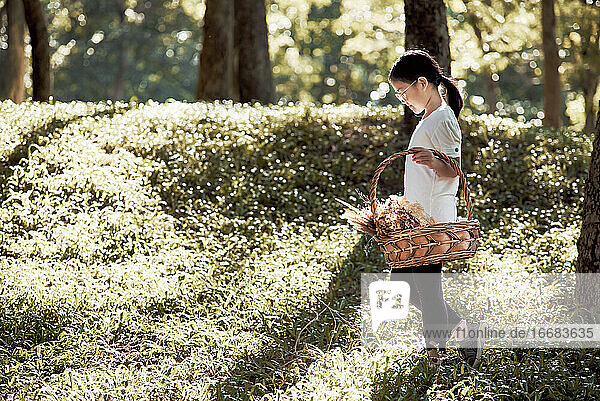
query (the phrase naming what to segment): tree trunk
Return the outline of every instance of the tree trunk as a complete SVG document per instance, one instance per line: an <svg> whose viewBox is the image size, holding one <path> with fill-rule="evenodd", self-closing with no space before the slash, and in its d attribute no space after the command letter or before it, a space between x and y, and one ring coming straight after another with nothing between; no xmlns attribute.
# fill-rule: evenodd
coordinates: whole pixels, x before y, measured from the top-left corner
<svg viewBox="0 0 600 401"><path fill-rule="evenodd" d="M232 99L236 102L240 102L240 82L238 78L239 76L239 49L235 45L235 31L234 34L234 45L232 59L232 79L233 85L232 89L233 91L233 95Z"/></svg>
<svg viewBox="0 0 600 401"><path fill-rule="evenodd" d="M586 73L583 78L583 87L582 89L584 97L585 105L585 125L584 132L588 133L592 133L594 129L594 117L595 117L593 109L594 104L593 99L597 89L599 81L599 76L594 74L594 72L590 68L586 68Z"/></svg>
<svg viewBox="0 0 600 401"><path fill-rule="evenodd" d="M6 25L5 18L4 20L6 13L6 3L4 3L0 8L0 29L2 29L2 27ZM7 61L7 52L1 51L0 49L0 71L3 71L6 67L5 68ZM0 96L2 93L3 89L3 80L0 76Z"/></svg>
<svg viewBox="0 0 600 401"><path fill-rule="evenodd" d="M127 55L127 42L123 36L126 24L125 17L126 6L122 0L118 0L116 3L116 8L119 14L119 25L120 39L118 44L117 65L117 69L115 75L112 97L115 100L123 99L125 86L125 76L129 62Z"/></svg>
<svg viewBox="0 0 600 401"><path fill-rule="evenodd" d="M486 100L487 110L488 113L493 114L497 109L496 105L498 102L499 92L498 83L491 78L493 74L489 66L484 67L484 73L486 97L485 100Z"/></svg>
<svg viewBox="0 0 600 401"><path fill-rule="evenodd" d="M25 19L22 0L7 0L5 5L6 9L8 26L8 43L7 58L3 66L4 72L0 78L1 82L0 91L0 99L10 99L17 104L23 101L25 93L24 88L25 62L24 44L25 30Z"/></svg>
<svg viewBox="0 0 600 401"><path fill-rule="evenodd" d="M585 185L584 199L582 211L582 224L580 236L577 243L578 253L576 268L576 273L593 273L595 274L578 275L575 290L575 300L582 305L591 306L598 306L600 302L600 183L600 111L599 109L595 130L596 130L588 176Z"/></svg>
<svg viewBox="0 0 600 401"><path fill-rule="evenodd" d="M235 0L235 45L238 56L238 77L240 96L240 101L245 102L258 101L264 103L272 103L275 97L275 93L269 53L265 0Z"/></svg>
<svg viewBox="0 0 600 401"><path fill-rule="evenodd" d="M496 105L498 101L498 86L496 82L492 80L492 74L491 67L487 64L483 66L483 71L482 71L485 82L485 97L487 108L487 113L493 113L497 110ZM478 40L479 46L485 54L483 34L481 30L477 24L477 20L473 19L470 23ZM492 7L488 0L484 3L489 7Z"/></svg>
<svg viewBox="0 0 600 401"><path fill-rule="evenodd" d="M196 96L198 100L232 99L234 97L233 86L234 15L234 0L206 0L206 10L204 20L204 33L203 46L200 57L199 70L199 77Z"/></svg>
<svg viewBox="0 0 600 401"><path fill-rule="evenodd" d="M446 7L443 0L405 0L404 5L406 25L405 26L405 50L421 48L419 49L425 49L436 59L446 75L451 75L450 65L451 61L447 23ZM403 125L409 133L413 131L417 123L417 118L405 106L405 113L403 121Z"/></svg>
<svg viewBox="0 0 600 401"><path fill-rule="evenodd" d="M52 93L52 82L50 64L50 53L49 38L46 19L41 4L39 0L23 0L26 21L31 39L32 51L32 62L33 100L40 101L47 101Z"/></svg>
<svg viewBox="0 0 600 401"><path fill-rule="evenodd" d="M561 104L560 79L558 71L559 63L558 49L556 44L555 29L556 23L554 5L554 0L542 0L542 35L544 58L544 85L543 89L544 103L544 117L543 122L544 126L559 128L561 124Z"/></svg>

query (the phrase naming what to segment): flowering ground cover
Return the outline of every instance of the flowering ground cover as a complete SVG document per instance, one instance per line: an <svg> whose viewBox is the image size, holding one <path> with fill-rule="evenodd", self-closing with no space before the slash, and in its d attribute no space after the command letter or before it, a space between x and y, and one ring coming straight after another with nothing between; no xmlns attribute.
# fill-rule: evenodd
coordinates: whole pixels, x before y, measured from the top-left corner
<svg viewBox="0 0 600 401"><path fill-rule="evenodd" d="M319 107L297 104L268 107L221 103L46 103L0 103L0 241L0 394L11 399L117 400L314 399L486 399L502 394L528 399L595 398L600 396L600 352L592 350L487 350L478 373L461 364L439 368L428 367L424 349L400 349L372 352L362 347L359 331L360 274L385 271L382 255L368 238L351 231L341 217L336 197L360 205L375 167L387 155L406 148L409 137L399 128L400 110L347 105ZM497 117L480 116L463 119L463 167L470 182L475 215L482 223L481 249L475 258L445 265L446 271L515 271L574 272L582 192L591 150L591 137L572 131L551 131ZM380 197L402 191L403 163L399 162L382 174Z"/></svg>

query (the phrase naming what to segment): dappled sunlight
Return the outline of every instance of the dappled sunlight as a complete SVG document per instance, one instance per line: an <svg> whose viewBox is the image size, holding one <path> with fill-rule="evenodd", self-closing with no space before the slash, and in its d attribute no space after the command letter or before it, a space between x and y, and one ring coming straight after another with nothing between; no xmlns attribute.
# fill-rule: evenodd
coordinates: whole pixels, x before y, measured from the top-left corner
<svg viewBox="0 0 600 401"><path fill-rule="evenodd" d="M237 397L249 390L276 399L297 399L316 391L324 398L379 399L388 391L398 395L451 394L453 383L461 381L461 392L495 392L508 383L509 375L494 383L488 377L499 374L493 364L510 359L509 350L490 350L478 379L459 365L443 374L428 366L424 350L409 348L371 352L360 347L360 273L385 271L383 257L372 240L353 232L343 219L335 197L356 204L362 202L373 171L384 156L405 148L408 138L399 126L400 110L390 107L372 108L350 105L317 107L301 103L268 107L228 103L100 104L13 105L5 102L6 115L25 128L15 134L8 125L0 126L0 135L10 139L3 176L2 236L0 274L3 284L3 341L16 347L0 351L7 357L0 385L13 389L33 380L37 394L49 397L69 393L91 398L123 389L134 395L214 399L219 394ZM478 275L491 271L504 277L503 288L531 297L517 279L522 272L573 272L583 169L589 159L590 138L546 130L486 115L463 120L469 140L463 164L472 191L475 215L483 222L480 248L474 258L444 265L447 272L458 271ZM402 165L382 175L382 194L401 191ZM510 183L491 171L516 171L530 165L531 174ZM467 313L474 308L448 291L449 300ZM556 292L545 294L547 303L560 296L562 289L556 286ZM475 303L489 294L484 286L473 298ZM514 375L525 383L531 366ZM18 119L24 110L32 115L28 124ZM557 167L556 171L542 167L550 161ZM557 375L572 375L568 367ZM419 324L406 330L420 331ZM34 322L26 328L20 321Z"/></svg>

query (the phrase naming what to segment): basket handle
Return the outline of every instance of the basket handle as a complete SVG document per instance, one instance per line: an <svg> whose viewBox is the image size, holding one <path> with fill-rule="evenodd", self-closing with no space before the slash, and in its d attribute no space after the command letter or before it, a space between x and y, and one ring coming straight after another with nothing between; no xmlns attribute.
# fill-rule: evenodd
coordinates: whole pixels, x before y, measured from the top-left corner
<svg viewBox="0 0 600 401"><path fill-rule="evenodd" d="M470 221L473 218L472 205L470 198L470 191L469 191L466 179L459 165L458 161L450 158L445 154L435 149L428 149L437 157L448 163L457 174L459 177L463 193L465 197L467 210L467 217ZM400 151L388 157L380 163L376 170L372 179L369 195L369 198L373 215L375 215L376 209L376 191L379 178L384 169L394 160L402 156L412 153L408 151Z"/></svg>

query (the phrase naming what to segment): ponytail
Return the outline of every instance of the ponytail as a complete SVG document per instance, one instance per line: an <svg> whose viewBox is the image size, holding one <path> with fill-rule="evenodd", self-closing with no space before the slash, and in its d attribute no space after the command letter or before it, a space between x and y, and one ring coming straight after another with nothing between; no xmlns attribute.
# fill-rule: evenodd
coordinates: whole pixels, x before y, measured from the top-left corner
<svg viewBox="0 0 600 401"><path fill-rule="evenodd" d="M464 104L462 96L453 79L444 75L441 75L441 82L446 90L446 96L448 104L453 111L457 119L458 119L460 112L462 109Z"/></svg>

